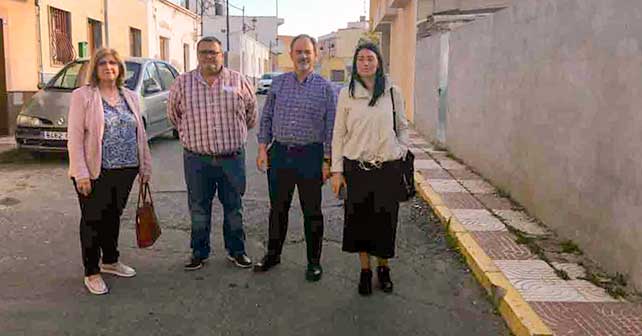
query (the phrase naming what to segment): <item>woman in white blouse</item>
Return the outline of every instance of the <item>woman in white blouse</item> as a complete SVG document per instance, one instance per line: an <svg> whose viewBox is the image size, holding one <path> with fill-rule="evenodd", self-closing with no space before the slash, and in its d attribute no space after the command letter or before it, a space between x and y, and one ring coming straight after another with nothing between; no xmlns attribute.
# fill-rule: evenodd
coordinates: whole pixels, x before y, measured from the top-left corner
<svg viewBox="0 0 642 336"><path fill-rule="evenodd" d="M401 161L408 148L408 124L405 114L404 100L399 89L391 84L385 76L381 54L377 46L371 43L365 43L358 46L354 55L352 76L348 87L342 89L339 96L333 134L332 151L332 188L337 197L342 196L345 187L345 218L342 249L347 252L358 253L361 267L358 292L363 295L372 294L372 271L370 267L370 256L377 257L377 275L380 288L385 292L391 292L393 288L388 260L395 256L395 241L400 197L403 191L401 180Z"/></svg>

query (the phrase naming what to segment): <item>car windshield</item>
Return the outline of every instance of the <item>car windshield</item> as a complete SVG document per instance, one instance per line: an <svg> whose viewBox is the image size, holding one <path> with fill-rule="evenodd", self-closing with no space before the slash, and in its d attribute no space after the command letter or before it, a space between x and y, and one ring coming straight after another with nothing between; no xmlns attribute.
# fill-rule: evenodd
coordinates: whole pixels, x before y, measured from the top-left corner
<svg viewBox="0 0 642 336"><path fill-rule="evenodd" d="M273 74L265 74L260 78L263 79L272 79Z"/></svg>
<svg viewBox="0 0 642 336"><path fill-rule="evenodd" d="M85 61L78 61L80 62L75 62L69 65L59 72L47 85L46 89L73 90L87 83L87 73L89 69L89 62ZM132 90L135 88L140 72L140 63L125 62L126 68L125 86Z"/></svg>

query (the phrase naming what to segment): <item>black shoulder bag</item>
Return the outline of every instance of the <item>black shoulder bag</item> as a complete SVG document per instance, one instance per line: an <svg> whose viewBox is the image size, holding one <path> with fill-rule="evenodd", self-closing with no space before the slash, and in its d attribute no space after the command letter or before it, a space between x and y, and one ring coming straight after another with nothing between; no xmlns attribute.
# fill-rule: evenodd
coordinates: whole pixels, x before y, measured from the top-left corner
<svg viewBox="0 0 642 336"><path fill-rule="evenodd" d="M410 199L415 196L416 192L414 180L414 155L409 149L403 158L401 158L401 187L400 202L406 201ZM396 108L395 106L393 89L391 86L390 90L390 94L392 102L393 112L393 127L395 134L397 134L396 123Z"/></svg>

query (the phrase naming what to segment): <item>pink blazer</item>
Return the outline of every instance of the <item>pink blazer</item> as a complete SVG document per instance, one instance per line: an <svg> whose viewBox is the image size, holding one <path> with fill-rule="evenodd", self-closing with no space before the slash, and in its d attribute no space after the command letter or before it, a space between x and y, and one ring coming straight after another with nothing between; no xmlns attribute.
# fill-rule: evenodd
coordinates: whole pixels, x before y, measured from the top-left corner
<svg viewBox="0 0 642 336"><path fill-rule="evenodd" d="M102 144L104 129L104 113L101 96L98 88L87 85L74 90L71 96L68 118L68 140L67 145L69 156L69 176L77 180L85 178L97 179L101 171L102 149ZM139 175L151 176L151 156L146 134L140 112L140 106L138 96L131 90L123 88L122 93L127 103L136 117L137 123L137 135L139 162L140 166Z"/></svg>

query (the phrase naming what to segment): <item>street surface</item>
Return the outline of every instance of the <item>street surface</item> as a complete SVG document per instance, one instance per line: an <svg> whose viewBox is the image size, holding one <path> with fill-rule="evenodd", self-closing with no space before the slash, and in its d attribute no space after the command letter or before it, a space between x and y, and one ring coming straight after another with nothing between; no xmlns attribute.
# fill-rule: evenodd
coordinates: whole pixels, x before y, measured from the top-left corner
<svg viewBox="0 0 642 336"><path fill-rule="evenodd" d="M201 271L183 272L183 264L190 255L189 242L190 225L183 174L181 145L168 136L151 141L153 164L152 189L157 212L164 232L153 248L143 250L136 248L133 222L137 191L135 186L122 220L120 243L121 260L137 269L136 278L125 279L104 275L111 294L99 297L88 294L82 283L83 275L78 234L80 211L70 180L66 177L67 163L65 155L50 155L40 158L13 151L0 154L0 335L347 335L510 335L504 323L457 254L448 247L443 229L426 204L419 199L404 203L401 208L397 242L397 258L390 262L395 290L389 295L377 290L369 297L360 297L357 292L359 266L357 256L341 252L342 220L342 203L334 198L328 184L324 189L325 238L322 262L325 274L320 282L310 284L304 280L305 256L301 210L296 197L290 215L290 229L281 264L265 274L239 269L226 260L222 240L222 213L220 205L215 201L213 220L213 253L205 267ZM267 218L269 209L266 175L257 171L255 163L257 144L254 130L249 138L247 150L248 187L244 200L248 255L256 261L264 254L267 235Z"/></svg>

